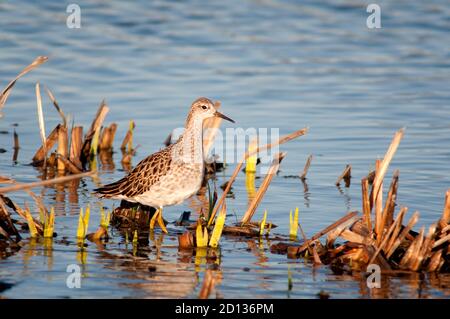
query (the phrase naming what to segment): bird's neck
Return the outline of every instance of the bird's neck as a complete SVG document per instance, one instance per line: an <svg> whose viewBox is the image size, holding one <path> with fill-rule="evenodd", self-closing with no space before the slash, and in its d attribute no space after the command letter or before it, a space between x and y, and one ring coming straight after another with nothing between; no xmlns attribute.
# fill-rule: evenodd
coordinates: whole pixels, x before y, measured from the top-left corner
<svg viewBox="0 0 450 319"><path fill-rule="evenodd" d="M199 164L203 165L203 119L197 118L191 118L191 120L186 122L185 130L180 139L178 144L179 150L182 155L182 158L184 162L195 164Z"/></svg>

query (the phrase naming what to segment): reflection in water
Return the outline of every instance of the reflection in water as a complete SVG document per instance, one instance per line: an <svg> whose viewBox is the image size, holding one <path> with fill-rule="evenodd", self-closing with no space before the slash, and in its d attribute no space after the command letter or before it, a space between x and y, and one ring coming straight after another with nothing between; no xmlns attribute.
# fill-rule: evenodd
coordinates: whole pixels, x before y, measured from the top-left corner
<svg viewBox="0 0 450 319"><path fill-rule="evenodd" d="M309 188L307 183L306 178L304 179L300 179L303 185L304 203L305 207L309 208L310 206L310 195Z"/></svg>
<svg viewBox="0 0 450 319"><path fill-rule="evenodd" d="M349 192L349 190L346 186L345 191L344 191L340 185L336 185L337 188L339 192L344 198L345 204L347 211L350 211L351 209L351 198Z"/></svg>

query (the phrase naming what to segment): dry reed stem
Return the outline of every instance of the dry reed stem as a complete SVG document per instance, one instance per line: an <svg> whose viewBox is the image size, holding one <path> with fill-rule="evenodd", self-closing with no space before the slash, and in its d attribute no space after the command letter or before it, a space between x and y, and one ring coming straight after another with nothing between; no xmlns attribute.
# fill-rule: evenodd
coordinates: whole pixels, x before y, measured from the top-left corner
<svg viewBox="0 0 450 319"><path fill-rule="evenodd" d="M73 127L71 134L71 140L69 156L69 160L74 164L80 169L82 165L80 158L81 154L83 139L83 127L79 126L75 126L77 127Z"/></svg>
<svg viewBox="0 0 450 319"><path fill-rule="evenodd" d="M450 240L450 234L446 235L446 236L441 238L435 242L434 241L433 248L435 248Z"/></svg>
<svg viewBox="0 0 450 319"><path fill-rule="evenodd" d="M429 272L435 272L439 270L441 262L442 253L443 251L441 250L439 250L431 254L430 260L427 266L427 269L425 269Z"/></svg>
<svg viewBox="0 0 450 319"><path fill-rule="evenodd" d="M16 204L8 197L4 196L0 196L1 202L4 203L14 210L14 211L26 221L27 219L26 212L22 210L22 208ZM44 229L43 226L40 221L34 218L33 219L33 220L38 231L42 234Z"/></svg>
<svg viewBox="0 0 450 319"><path fill-rule="evenodd" d="M218 117L214 117L208 119L204 121L203 128L205 135L204 133L203 142L203 150L205 154L208 154L213 144L218 130L222 122L222 118ZM221 106L221 105L220 101L217 101L214 104L217 111Z"/></svg>
<svg viewBox="0 0 450 319"><path fill-rule="evenodd" d="M117 124L113 122L110 126L103 129L100 140L99 147L100 150L110 150L113 148L113 144L115 135L117 128Z"/></svg>
<svg viewBox="0 0 450 319"><path fill-rule="evenodd" d="M394 242L391 247L388 251L386 255L387 259L389 259L410 231L412 228L417 222L419 217L419 213L415 212L409 221L407 225L402 231L395 241Z"/></svg>
<svg viewBox="0 0 450 319"><path fill-rule="evenodd" d="M243 158L236 167L232 175L227 183L227 185L216 205L214 208L210 218L208 222L208 226L210 226L219 208L222 206L225 199L242 167L243 164L249 156L262 152L262 151L270 149L275 146L283 144L291 140L306 134L309 128L303 128L285 136L279 139L278 141L258 147L257 149L252 152L248 152L248 151L244 154Z"/></svg>
<svg viewBox="0 0 450 319"><path fill-rule="evenodd" d="M351 165L347 164L343 172L342 173L338 178L335 184L337 186L339 186L342 179L345 179L346 187L350 186L349 185L349 183L351 176Z"/></svg>
<svg viewBox="0 0 450 319"><path fill-rule="evenodd" d="M63 126L66 127L67 127L67 120L65 115L61 108L57 102L51 91L46 87L45 87L47 94L52 102L53 104L60 116L63 121Z"/></svg>
<svg viewBox="0 0 450 319"><path fill-rule="evenodd" d="M60 162L64 165L64 169L69 171L72 174L79 174L83 172L80 168L64 156L58 155L57 159L58 161L58 166ZM59 168L58 169L59 171Z"/></svg>
<svg viewBox="0 0 450 319"><path fill-rule="evenodd" d="M384 209L382 213L382 218L381 225L380 227L382 231L386 228L390 227L393 221L393 217L395 209L395 203L397 195L399 175L399 170L395 170L392 179L388 194L388 196L386 200Z"/></svg>
<svg viewBox="0 0 450 319"><path fill-rule="evenodd" d="M6 221L6 223L11 231L13 231L14 235L18 236L19 239L20 237L20 236L17 230L12 221L9 213L6 207L6 205L1 195L0 197L0 214L2 214L4 215L2 219L2 220ZM6 235L7 234L9 233L5 231ZM10 236L5 236L8 237Z"/></svg>
<svg viewBox="0 0 450 319"><path fill-rule="evenodd" d="M379 183L379 187L380 191L376 194L378 195L374 198L375 208L375 231L377 242L380 244L382 240L383 231L382 226L382 208L383 198L382 200L383 194L383 180ZM380 172L381 165L381 161L377 159L376 164L376 174L377 176Z"/></svg>
<svg viewBox="0 0 450 319"><path fill-rule="evenodd" d="M385 247L388 242L389 239L395 228L401 221L403 217L403 216L406 212L406 210L404 209L402 209L399 214L396 220L391 226L381 242L381 243L374 254L371 258L369 262L369 264L372 264L378 255Z"/></svg>
<svg viewBox="0 0 450 319"><path fill-rule="evenodd" d="M371 206L373 205L374 201L381 189L381 185L390 163L395 153L404 134L404 127L395 133L390 145L382 161L378 171L375 176L372 189L371 200Z"/></svg>
<svg viewBox="0 0 450 319"><path fill-rule="evenodd" d="M436 229L436 224L434 224L429 227L428 235L425 238L418 255L414 256L414 260L411 265L411 268L413 271L417 271L423 263L431 254L432 245L434 240L434 236Z"/></svg>
<svg viewBox="0 0 450 319"><path fill-rule="evenodd" d="M208 269L205 273L204 280L199 295L199 299L207 299L214 288L215 284L215 277L213 274L212 270Z"/></svg>
<svg viewBox="0 0 450 319"><path fill-rule="evenodd" d="M304 180L306 179L306 176L310 167L313 157L312 153L307 159L307 160L304 167L302 174L300 176L301 179Z"/></svg>
<svg viewBox="0 0 450 319"><path fill-rule="evenodd" d="M256 210L272 180L274 176L278 171L281 162L286 155L285 151L284 153L280 153L276 154L269 169L254 198L243 217L242 216L241 223L244 224L250 222Z"/></svg>
<svg viewBox="0 0 450 319"><path fill-rule="evenodd" d="M46 157L46 151L50 151L58 139L59 131L61 124L58 124L49 135L46 139L46 143L45 146L41 145L39 149L38 149L33 157L32 161L34 164L38 164L44 161Z"/></svg>
<svg viewBox="0 0 450 319"><path fill-rule="evenodd" d="M42 106L42 102L40 90L40 86L39 82L37 82L35 88L36 97L37 103L37 108L38 120L40 135L42 143L44 155L44 168L46 165L46 158L48 150L46 147L46 140L45 125Z"/></svg>
<svg viewBox="0 0 450 319"><path fill-rule="evenodd" d="M328 247L332 247L332 246L337 238L338 237L339 237L344 230L351 225L356 222L356 221L360 217L356 216L351 219L348 220L337 227L332 231L330 232L329 233L326 240L327 246ZM305 239L305 243L306 241L308 239Z"/></svg>
<svg viewBox="0 0 450 319"><path fill-rule="evenodd" d="M131 130L134 130L136 126L134 121L131 121L130 126L123 140L120 148L122 151L126 151L128 145L129 150L127 151L131 152L131 148L129 144L133 143L132 142L133 135L133 131Z"/></svg>
<svg viewBox="0 0 450 319"><path fill-rule="evenodd" d="M47 61L49 57L42 56L38 56L31 64L26 67L7 85L0 95L0 109L3 107L6 102L13 87L19 78L36 68Z"/></svg>
<svg viewBox="0 0 450 319"><path fill-rule="evenodd" d="M96 172L87 172L85 173L84 173L72 175L60 177L48 180L36 182L26 183L17 184L12 186L0 188L0 194L21 190L34 188L36 187L45 186L62 183L76 179L96 175Z"/></svg>
<svg viewBox="0 0 450 319"><path fill-rule="evenodd" d="M318 239L324 235L328 233L354 217L359 213L355 211L356 212L351 212L346 215L340 219L314 235L307 241L299 247L298 247L296 252L297 256L299 254L307 248L310 244L312 242Z"/></svg>
<svg viewBox="0 0 450 319"><path fill-rule="evenodd" d="M407 250L405 254L401 260L399 264L400 268L407 269L412 269L412 264L414 263L415 259L419 254L419 252L424 240L424 226L421 228L419 233L413 241Z"/></svg>
<svg viewBox="0 0 450 319"><path fill-rule="evenodd" d="M390 237L388 242L383 249L384 253L386 253L390 250L398 236L403 225L403 219L406 214L408 210L408 208L406 207L402 207L395 221L395 226L391 236Z"/></svg>
<svg viewBox="0 0 450 319"><path fill-rule="evenodd" d="M363 244L367 242L367 238L348 229L344 229L339 236L346 240L350 242L361 244Z"/></svg>
<svg viewBox="0 0 450 319"><path fill-rule="evenodd" d="M100 105L93 121L90 128L87 133L84 140L81 156L82 156L82 162L85 162L89 157L91 145L92 140L96 132L101 129L102 124L105 118L107 113L109 112L109 108L107 105L105 100L103 100Z"/></svg>
<svg viewBox="0 0 450 319"><path fill-rule="evenodd" d="M442 216L439 222L439 226L442 228L445 228L450 222L450 189L448 190L447 191L445 197L445 202L443 211Z"/></svg>
<svg viewBox="0 0 450 319"><path fill-rule="evenodd" d="M58 145L57 152L58 156L57 161L57 169L62 172L66 170L65 161L61 160L61 158L66 158L68 154L68 136L67 129L65 126L61 126L59 130L58 137Z"/></svg>
<svg viewBox="0 0 450 319"><path fill-rule="evenodd" d="M362 190L362 208L364 216L364 220L369 230L372 231L371 212L370 208L369 191L369 183L367 178L366 177L361 180Z"/></svg>

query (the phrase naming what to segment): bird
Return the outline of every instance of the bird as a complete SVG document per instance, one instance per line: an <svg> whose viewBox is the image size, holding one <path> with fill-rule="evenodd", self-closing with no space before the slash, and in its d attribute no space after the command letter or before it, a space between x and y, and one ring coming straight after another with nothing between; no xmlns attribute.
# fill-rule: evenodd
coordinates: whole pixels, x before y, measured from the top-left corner
<svg viewBox="0 0 450 319"><path fill-rule="evenodd" d="M101 198L119 199L152 207L157 209L158 221L163 231L167 232L162 221L162 215L163 207L180 204L186 199L197 193L202 184L205 166L203 151L203 121L209 118L216 117L235 123L232 119L217 111L213 102L209 98L201 97L193 101L186 119L183 133L176 142L150 155L137 164L135 168L124 177L117 181L93 190Z"/></svg>

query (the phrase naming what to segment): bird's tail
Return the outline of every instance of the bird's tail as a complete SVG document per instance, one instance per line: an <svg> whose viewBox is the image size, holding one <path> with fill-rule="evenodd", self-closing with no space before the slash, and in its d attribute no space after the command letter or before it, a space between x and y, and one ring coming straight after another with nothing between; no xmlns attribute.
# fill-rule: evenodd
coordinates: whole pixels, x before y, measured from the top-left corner
<svg viewBox="0 0 450 319"><path fill-rule="evenodd" d="M121 188L122 186L125 181L125 179L121 179L113 183L105 185L102 187L95 189L94 190L94 191L99 197L104 198L112 198L121 195Z"/></svg>

